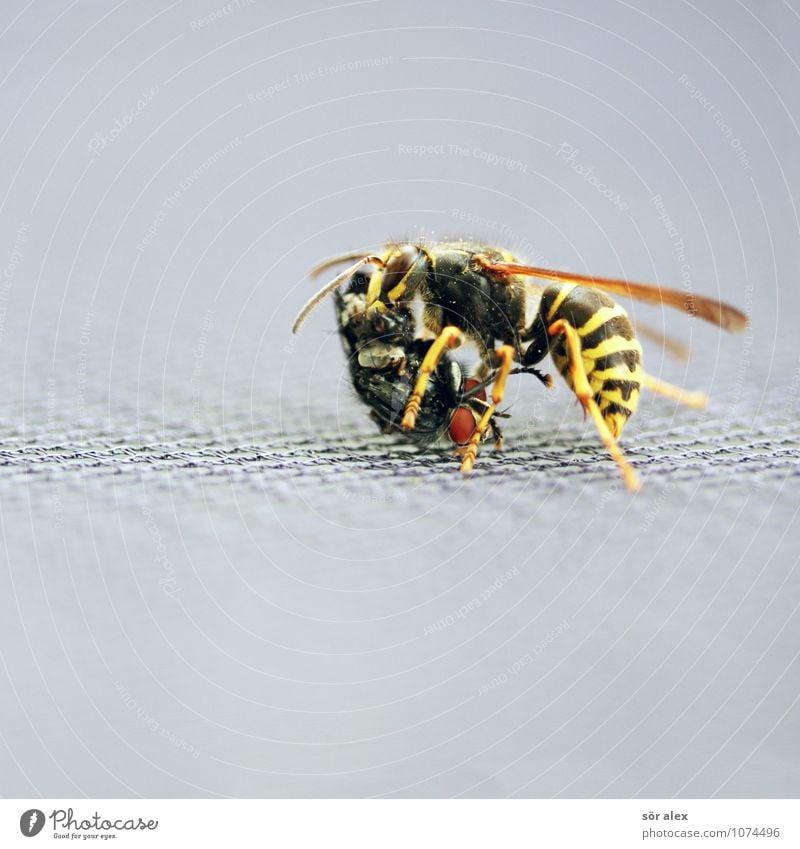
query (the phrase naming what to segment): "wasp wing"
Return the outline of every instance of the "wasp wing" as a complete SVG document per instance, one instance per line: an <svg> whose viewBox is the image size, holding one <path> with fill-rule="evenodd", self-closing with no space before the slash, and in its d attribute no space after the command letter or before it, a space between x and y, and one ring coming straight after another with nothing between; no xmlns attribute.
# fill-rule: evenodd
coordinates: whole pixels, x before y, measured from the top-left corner
<svg viewBox="0 0 800 849"><path fill-rule="evenodd" d="M656 284L645 284L622 280L589 276L513 263L488 261L484 265L485 269L503 276L517 275L535 277L562 282L590 286L644 302L665 304L682 310L690 315L698 317L731 332L742 332L748 324L747 316L737 308L717 300L677 290L664 288Z"/></svg>
<svg viewBox="0 0 800 849"><path fill-rule="evenodd" d="M678 360L685 362L689 360L690 356L690 351L687 345L665 333L660 329L638 320L634 321L630 319L637 335L646 338L661 345L665 351Z"/></svg>

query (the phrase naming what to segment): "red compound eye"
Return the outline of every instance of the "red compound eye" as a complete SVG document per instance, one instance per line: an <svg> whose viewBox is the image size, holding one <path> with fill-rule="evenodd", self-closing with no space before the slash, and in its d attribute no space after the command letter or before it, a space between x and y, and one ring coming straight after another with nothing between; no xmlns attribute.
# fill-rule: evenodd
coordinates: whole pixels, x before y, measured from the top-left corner
<svg viewBox="0 0 800 849"><path fill-rule="evenodd" d="M455 412L449 426L449 435L453 442L460 445L467 444L475 432L476 426L475 416L470 408L461 405Z"/></svg>
<svg viewBox="0 0 800 849"><path fill-rule="evenodd" d="M464 381L463 392L466 393L470 392L475 387L479 385L480 381L471 378ZM487 395L485 389L482 389L472 397L485 401L487 400Z"/></svg>

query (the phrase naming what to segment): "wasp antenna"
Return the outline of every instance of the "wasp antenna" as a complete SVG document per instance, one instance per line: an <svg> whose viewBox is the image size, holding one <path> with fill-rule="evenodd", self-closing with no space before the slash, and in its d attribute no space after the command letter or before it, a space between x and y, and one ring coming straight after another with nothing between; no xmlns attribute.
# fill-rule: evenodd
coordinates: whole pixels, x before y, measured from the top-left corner
<svg viewBox="0 0 800 849"><path fill-rule="evenodd" d="M368 252L364 250L360 250L330 258L321 262L309 270L309 275L313 280L329 269L345 262L352 262L368 256Z"/></svg>
<svg viewBox="0 0 800 849"><path fill-rule="evenodd" d="M357 262L347 268L315 294L306 304L302 309L296 318L292 326L292 332L296 334L307 318L320 302L335 291L360 268L370 262L376 261L381 262L380 258L370 256L360 258Z"/></svg>

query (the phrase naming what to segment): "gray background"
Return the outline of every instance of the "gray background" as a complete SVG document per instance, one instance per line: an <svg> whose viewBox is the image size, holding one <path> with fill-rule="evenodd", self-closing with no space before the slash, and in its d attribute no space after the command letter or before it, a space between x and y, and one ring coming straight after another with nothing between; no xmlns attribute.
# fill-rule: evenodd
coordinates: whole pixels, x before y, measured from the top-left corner
<svg viewBox="0 0 800 849"><path fill-rule="evenodd" d="M800 7L796 3L504 2L221 3L4 3L1 40L0 340L3 362L0 612L0 793L9 796L796 796L800 790L798 759L798 248ZM713 396L703 415L647 395L623 442L646 487L632 498L563 385L549 395L530 378L510 382L506 452L485 451L472 478L463 479L446 451L425 455L378 435L349 389L328 304L292 339L290 321L312 290L305 271L324 256L401 237L455 235L478 236L555 267L669 283L730 300L752 313L752 328L735 338L670 311L633 305L632 312L691 345L688 366L646 344L649 371ZM444 144L444 151L420 158L406 147Z"/></svg>

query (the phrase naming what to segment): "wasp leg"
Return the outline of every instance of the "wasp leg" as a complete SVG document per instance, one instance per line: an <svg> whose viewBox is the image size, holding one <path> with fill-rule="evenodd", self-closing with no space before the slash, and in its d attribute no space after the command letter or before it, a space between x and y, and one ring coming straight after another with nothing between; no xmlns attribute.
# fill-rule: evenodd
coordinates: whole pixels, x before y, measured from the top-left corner
<svg viewBox="0 0 800 849"><path fill-rule="evenodd" d="M641 488L636 473L627 461L615 438L607 425L593 396L583 362L580 338L577 330L564 319L559 319L548 327L547 332L551 337L564 333L569 357L569 366L573 384L573 390L584 409L592 418L604 444L621 471L627 487L634 492Z"/></svg>
<svg viewBox="0 0 800 849"><path fill-rule="evenodd" d="M414 388L407 402L401 425L404 430L411 430L415 427L416 421L427 386L430 375L436 370L446 349L455 347L462 341L463 335L459 328L452 326L445 326L429 348L420 366Z"/></svg>
<svg viewBox="0 0 800 849"><path fill-rule="evenodd" d="M503 400L506 382L511 369L515 354L514 348L509 345L504 345L497 349L496 354L501 363L492 388L492 404L487 407L466 447L460 469L465 474L472 470L477 454L479 446L492 422L497 407Z"/></svg>
<svg viewBox="0 0 800 849"><path fill-rule="evenodd" d="M660 380L646 373L641 373L641 384L656 393L672 399L676 400L685 405L695 409L704 409L708 401L708 396L701 391L688 391L681 388Z"/></svg>
<svg viewBox="0 0 800 849"><path fill-rule="evenodd" d="M508 377L515 357L515 351L513 347L509 345L503 345L496 350L496 356L500 360L500 364L492 389L492 402L495 407L499 405L502 401L504 396L506 383Z"/></svg>
<svg viewBox="0 0 800 849"><path fill-rule="evenodd" d="M509 418L509 413L499 412L494 408L488 427L491 432L494 443L495 450L502 450L504 443L504 434L497 421L498 418ZM468 443L456 448L453 452L454 455L463 457L468 449ZM474 403L481 406L484 411L494 407L487 402L477 399Z"/></svg>
<svg viewBox="0 0 800 849"><path fill-rule="evenodd" d="M479 445L491 423L496 410L495 405L489 405L477 425L474 433L469 442L463 449L463 457L460 471L465 474L472 471L477 456Z"/></svg>
<svg viewBox="0 0 800 849"><path fill-rule="evenodd" d="M552 389L555 384L551 375L540 372L535 366L527 366L514 369L509 374L532 374L548 389Z"/></svg>

